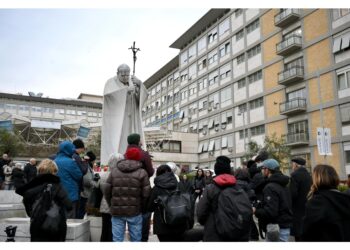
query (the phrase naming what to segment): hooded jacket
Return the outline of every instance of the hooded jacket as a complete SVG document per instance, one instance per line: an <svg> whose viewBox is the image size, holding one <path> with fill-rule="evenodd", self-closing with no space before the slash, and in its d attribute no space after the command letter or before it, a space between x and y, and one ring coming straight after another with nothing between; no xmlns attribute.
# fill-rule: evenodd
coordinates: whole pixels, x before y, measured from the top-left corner
<svg viewBox="0 0 350 250"><path fill-rule="evenodd" d="M118 162L117 167L113 168L107 179L104 189L104 194L107 202L110 207L111 216L136 216L142 213L145 208L147 200L149 197L151 188L147 172L142 167L142 163L134 160L122 160Z"/></svg>
<svg viewBox="0 0 350 250"><path fill-rule="evenodd" d="M233 175L227 174L222 174L217 176L213 180L214 184L210 184L204 189L203 196L199 201L197 208L197 212L198 222L202 225L204 225L204 232L203 241L213 241L218 242L222 240L218 234L216 228L214 218L214 213L213 208L218 206L214 202L217 202L216 198L220 193L222 188L233 186L236 186L236 179ZM247 234L247 239L249 236Z"/></svg>
<svg viewBox="0 0 350 250"><path fill-rule="evenodd" d="M57 176L60 178L62 185L67 192L70 200L73 202L78 201L80 196L79 193L79 184L82 178L82 173L79 167L76 162L72 158L72 156L75 151L75 148L72 142L67 141L63 141L59 146L59 151L55 159L55 163L56 163L58 167L58 171Z"/></svg>
<svg viewBox="0 0 350 250"><path fill-rule="evenodd" d="M155 185L152 190L150 198L148 202L147 210L154 213L153 226L153 230L154 234L161 235L176 235L184 233L187 229L187 225L182 225L175 227L171 227L163 223L160 212L156 203L155 202L159 195L166 195L170 192L175 191L177 188L178 183L176 178L173 172L167 172L157 176L154 180Z"/></svg>
<svg viewBox="0 0 350 250"><path fill-rule="evenodd" d="M305 216L303 220L301 240L304 241L350 241L350 196L340 192L337 190L320 190L315 192L311 199L306 204Z"/></svg>
<svg viewBox="0 0 350 250"><path fill-rule="evenodd" d="M261 208L257 208L255 213L256 217L257 217L265 222L265 226L270 223L275 224L279 224L280 228L291 228L292 224L292 217L293 219L292 209L291 196L287 185L289 182L289 177L284 175L280 172L276 172L266 179L266 185L263 190L263 205Z"/></svg>
<svg viewBox="0 0 350 250"><path fill-rule="evenodd" d="M62 208L66 210L72 210L72 204L68 197L66 192L60 183L60 178L54 175L50 174L40 174L31 181L23 186L19 187L15 192L23 197L23 202L27 213L31 218L32 211L32 207L34 203L39 196L44 190L47 184L52 184L52 193L57 205ZM54 235L48 234L40 228L35 228L31 223L30 227L31 241L65 241L66 233L67 229L66 218L60 222L59 229L59 233Z"/></svg>

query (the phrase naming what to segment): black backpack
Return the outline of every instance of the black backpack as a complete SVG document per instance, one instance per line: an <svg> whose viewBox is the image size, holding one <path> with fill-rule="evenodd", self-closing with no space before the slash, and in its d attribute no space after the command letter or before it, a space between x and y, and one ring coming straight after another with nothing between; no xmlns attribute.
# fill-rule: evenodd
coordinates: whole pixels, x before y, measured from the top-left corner
<svg viewBox="0 0 350 250"><path fill-rule="evenodd" d="M191 194L187 193L183 193L177 190L170 192L166 190L167 194L165 195L159 195L155 201L158 205L163 223L169 226L175 226L187 224L191 226L193 218L192 203L192 198Z"/></svg>
<svg viewBox="0 0 350 250"><path fill-rule="evenodd" d="M63 221L65 221L65 215L62 207L57 204L55 200L55 195L52 189L52 184L47 184L42 192L39 194L32 207L31 218L31 228L36 229L44 230L46 234L53 234L51 235L57 234L60 230L60 226Z"/></svg>
<svg viewBox="0 0 350 250"><path fill-rule="evenodd" d="M248 241L249 237L250 227L253 213L251 204L246 192L234 186L221 189L217 197L216 207L214 209L214 218L216 230L221 239L227 241Z"/></svg>

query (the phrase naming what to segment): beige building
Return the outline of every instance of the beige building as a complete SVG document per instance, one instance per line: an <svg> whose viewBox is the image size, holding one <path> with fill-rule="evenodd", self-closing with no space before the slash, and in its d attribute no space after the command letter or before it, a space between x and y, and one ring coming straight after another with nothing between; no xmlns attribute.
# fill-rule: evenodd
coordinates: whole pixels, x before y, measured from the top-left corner
<svg viewBox="0 0 350 250"><path fill-rule="evenodd" d="M199 136L197 152L200 166L212 168L217 155L226 155L233 159L236 165L240 165L248 140L254 140L262 145L265 136L275 134L286 138L286 143L292 148L292 155L306 157L309 166L326 162L335 167L343 180L350 170L350 16L349 9L211 9L169 47L179 49L179 54L144 82L151 93L143 110L144 127L161 126L167 131L180 131L184 133L195 133ZM331 154L325 158L318 154L316 131L318 127L331 128Z"/></svg>

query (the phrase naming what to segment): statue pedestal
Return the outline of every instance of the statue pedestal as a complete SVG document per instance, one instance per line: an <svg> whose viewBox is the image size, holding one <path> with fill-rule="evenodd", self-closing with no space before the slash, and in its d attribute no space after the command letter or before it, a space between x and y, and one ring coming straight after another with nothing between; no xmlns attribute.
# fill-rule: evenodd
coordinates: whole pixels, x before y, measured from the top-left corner
<svg viewBox="0 0 350 250"><path fill-rule="evenodd" d="M6 218L17 217L23 217L23 218L27 217L24 206L22 202L22 196L16 194L14 190L1 190L0 193L0 219Z"/></svg>
<svg viewBox="0 0 350 250"><path fill-rule="evenodd" d="M14 240L17 242L30 242L30 234L29 230L30 226L30 218L8 218L6 219L0 219L0 242L5 242L7 238L5 231L4 233L6 227L11 225L12 226L17 226L16 234ZM85 242L90 241L90 220L68 219L67 222L67 227L66 242Z"/></svg>

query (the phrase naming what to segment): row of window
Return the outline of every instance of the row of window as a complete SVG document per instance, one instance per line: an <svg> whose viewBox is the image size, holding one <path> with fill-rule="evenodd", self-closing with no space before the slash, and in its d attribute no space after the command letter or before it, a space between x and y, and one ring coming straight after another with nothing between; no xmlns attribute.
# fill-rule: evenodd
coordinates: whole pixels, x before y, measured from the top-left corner
<svg viewBox="0 0 350 250"><path fill-rule="evenodd" d="M180 54L180 67L181 67L189 62L192 58L196 57L197 51L198 49L198 54L199 54L208 47L206 46L209 45L214 42L218 40L217 39L230 30L230 18L227 18L221 23L216 27L209 31L207 35L198 40L198 42L194 44L186 50ZM261 20L257 19L248 25L247 25L245 29L247 34L248 34L252 32L260 27L260 21ZM238 41L244 37L244 29L242 29L235 34L236 40L237 41ZM235 14L240 13L243 11L239 10L241 11L235 12Z"/></svg>
<svg viewBox="0 0 350 250"><path fill-rule="evenodd" d="M212 151L228 148L233 148L234 144L234 136L232 135L228 135L216 138L215 138L208 141L203 141L199 143L198 152L199 153L211 152ZM256 127L250 128L251 137L263 135L265 134L265 125L261 125ZM243 139L248 138L248 130L246 129L244 134L243 130L239 131L239 136L240 140L245 140Z"/></svg>
<svg viewBox="0 0 350 250"><path fill-rule="evenodd" d="M207 88L207 87L212 85L218 82L219 78L224 79L230 76L231 72L230 68L225 65L221 67L219 72L215 71L209 75L209 78L203 78L199 80L195 83L191 84L180 92L174 93L174 97L173 99L172 94L165 96L164 95L162 103L160 98L156 101L154 101L150 104L146 106L144 110L146 113L151 112L154 110L160 109L163 105L168 105L172 100L176 101L180 100L184 100L191 96L197 94L197 92ZM238 89L245 87L246 80L250 84L262 79L262 71L260 70L242 79L237 82L238 86ZM221 91L221 103L230 100L232 97L232 90L230 85ZM219 95L219 92L212 94L211 96ZM218 74L221 72L220 77ZM217 96L218 103L219 100ZM205 100L205 98L201 100ZM179 96L179 98L176 97Z"/></svg>
<svg viewBox="0 0 350 250"><path fill-rule="evenodd" d="M54 113L64 115L64 114L69 115L87 116L94 117L102 117L102 113L96 112L90 112L81 110L61 109L57 109L45 107L32 106L22 105L10 104L6 104L0 103L0 109L7 111L11 113L15 112L18 109L19 112L28 112L43 113L52 114Z"/></svg>

